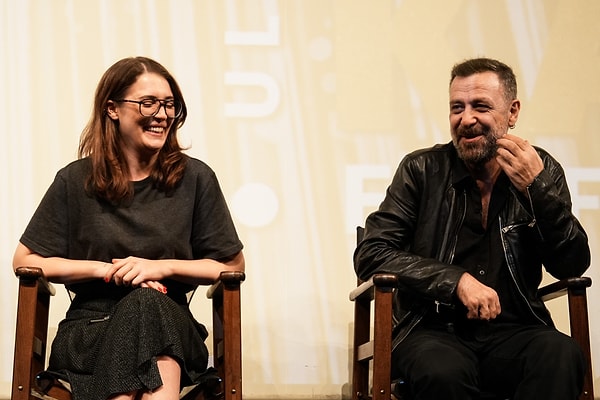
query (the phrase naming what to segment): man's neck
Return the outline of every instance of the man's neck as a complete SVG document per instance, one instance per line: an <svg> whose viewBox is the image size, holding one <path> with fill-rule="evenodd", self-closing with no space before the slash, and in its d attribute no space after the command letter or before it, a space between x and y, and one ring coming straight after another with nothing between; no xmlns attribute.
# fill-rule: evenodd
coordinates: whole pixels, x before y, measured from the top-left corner
<svg viewBox="0 0 600 400"><path fill-rule="evenodd" d="M470 164L466 165L471 175L476 181L478 185L483 184L484 186L493 187L493 186L501 172L501 168L494 158L483 164L476 164L478 165Z"/></svg>
<svg viewBox="0 0 600 400"><path fill-rule="evenodd" d="M486 163L475 166L473 165L467 165L468 169L475 180L481 195L482 209L481 213L482 219L482 225L485 230L487 227L487 223L490 200L494 185L502 170L498 163L493 159Z"/></svg>

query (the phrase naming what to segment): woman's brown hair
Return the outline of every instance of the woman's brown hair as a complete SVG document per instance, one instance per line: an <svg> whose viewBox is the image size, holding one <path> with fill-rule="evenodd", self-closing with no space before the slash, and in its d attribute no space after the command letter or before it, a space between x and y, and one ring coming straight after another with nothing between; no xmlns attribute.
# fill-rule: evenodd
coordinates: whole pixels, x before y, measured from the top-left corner
<svg viewBox="0 0 600 400"><path fill-rule="evenodd" d="M91 173L86 183L88 193L95 195L115 205L129 201L133 195L133 187L128 174L128 165L120 146L120 136L118 130L118 121L114 121L108 116L106 108L109 100L121 99L142 73L155 73L165 78L169 85L175 101L181 103L182 111L172 124L165 143L159 152L157 160L150 174L153 183L159 190L169 193L173 191L183 176L186 159L177 139L177 131L183 124L187 115L187 110L183 96L179 87L173 76L160 63L145 57L132 57L123 59L115 63L104 73L97 86L91 118L81 134L78 153L79 158L89 157L92 165Z"/></svg>

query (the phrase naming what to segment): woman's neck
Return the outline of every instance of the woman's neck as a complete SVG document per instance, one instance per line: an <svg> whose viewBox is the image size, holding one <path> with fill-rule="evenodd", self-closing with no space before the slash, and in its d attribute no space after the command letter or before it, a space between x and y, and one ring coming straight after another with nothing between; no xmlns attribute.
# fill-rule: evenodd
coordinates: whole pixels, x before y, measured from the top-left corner
<svg viewBox="0 0 600 400"><path fill-rule="evenodd" d="M129 171L129 179L132 181L141 181L149 176L158 157L158 152L148 156L146 156L136 153L134 154L130 153L126 153L127 160Z"/></svg>

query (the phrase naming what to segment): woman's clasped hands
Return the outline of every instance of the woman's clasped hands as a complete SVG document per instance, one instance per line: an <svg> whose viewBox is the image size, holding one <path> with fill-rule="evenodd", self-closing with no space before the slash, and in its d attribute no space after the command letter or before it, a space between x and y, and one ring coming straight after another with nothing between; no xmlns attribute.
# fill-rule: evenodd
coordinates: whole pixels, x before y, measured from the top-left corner
<svg viewBox="0 0 600 400"><path fill-rule="evenodd" d="M155 289L162 293L167 293L167 287L159 281L165 277L164 267L159 266L160 262L156 260L150 260L131 256L123 259L113 259L111 263L105 263L106 269L104 276L104 281L108 283L112 281L117 285L121 286L144 287Z"/></svg>

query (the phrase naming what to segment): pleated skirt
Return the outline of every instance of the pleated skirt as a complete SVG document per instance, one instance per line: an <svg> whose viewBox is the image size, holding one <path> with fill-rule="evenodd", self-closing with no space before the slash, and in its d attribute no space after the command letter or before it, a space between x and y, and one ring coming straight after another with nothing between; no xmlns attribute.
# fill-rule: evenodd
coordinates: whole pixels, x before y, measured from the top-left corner
<svg viewBox="0 0 600 400"><path fill-rule="evenodd" d="M65 376L70 383L74 400L104 400L115 394L136 391L151 391L162 385L156 357L166 355L177 360L181 368L181 387L201 383L207 369L208 351L204 342L208 334L206 328L194 319L187 305L178 304L166 295L149 288L137 288L121 299L83 299L80 295L76 296L65 318L59 325L56 337L53 342L49 364L49 371Z"/></svg>

